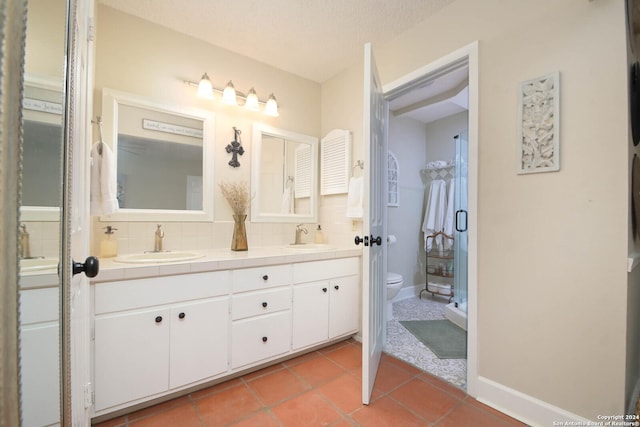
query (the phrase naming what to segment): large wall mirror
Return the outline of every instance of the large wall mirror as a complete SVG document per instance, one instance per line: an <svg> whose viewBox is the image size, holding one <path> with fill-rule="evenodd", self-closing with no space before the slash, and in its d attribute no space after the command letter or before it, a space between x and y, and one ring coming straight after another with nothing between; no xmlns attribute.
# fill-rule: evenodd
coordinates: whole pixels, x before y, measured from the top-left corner
<svg viewBox="0 0 640 427"><path fill-rule="evenodd" d="M161 105L142 97L104 88L102 98L103 142L111 148L116 159L117 179L117 196L120 208L116 213L100 218L111 221L213 221L213 167L214 121L213 113L195 109Z"/></svg>
<svg viewBox="0 0 640 427"><path fill-rule="evenodd" d="M273 222L290 223L317 222L317 182L318 138L255 123L253 128L252 183L253 200L251 210L251 221L256 222Z"/></svg>

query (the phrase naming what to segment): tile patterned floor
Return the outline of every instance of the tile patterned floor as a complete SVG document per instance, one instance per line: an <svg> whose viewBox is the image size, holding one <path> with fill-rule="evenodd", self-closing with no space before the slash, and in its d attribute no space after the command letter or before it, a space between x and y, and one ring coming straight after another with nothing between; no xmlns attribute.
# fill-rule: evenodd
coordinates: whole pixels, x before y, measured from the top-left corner
<svg viewBox="0 0 640 427"><path fill-rule="evenodd" d="M466 375L467 359L439 359L436 355L398 322L405 320L428 320L445 319L445 307L448 300L428 297L426 296L421 299L413 298L403 300L393 303L393 318L387 322L387 341L385 347L386 352L427 372L464 389L466 388Z"/></svg>
<svg viewBox="0 0 640 427"><path fill-rule="evenodd" d="M406 427L412 426L465 427L523 426L523 424L482 404L466 395L464 391L393 357L383 354L371 404L367 406L361 404L361 345L353 340L347 340L329 347L170 401L98 424L99 427L211 427L216 426L279 427L298 426L303 427L320 426L341 427L345 426Z"/></svg>

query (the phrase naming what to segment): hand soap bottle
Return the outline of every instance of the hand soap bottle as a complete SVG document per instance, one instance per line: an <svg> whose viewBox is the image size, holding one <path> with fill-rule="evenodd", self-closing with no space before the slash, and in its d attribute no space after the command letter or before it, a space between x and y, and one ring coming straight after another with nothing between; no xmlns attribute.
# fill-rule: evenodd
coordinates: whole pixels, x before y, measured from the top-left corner
<svg viewBox="0 0 640 427"><path fill-rule="evenodd" d="M324 243L324 235L320 225L318 225L316 230L315 233L315 242L316 244L320 244Z"/></svg>
<svg viewBox="0 0 640 427"><path fill-rule="evenodd" d="M113 236L116 229L111 226L104 227L105 231L105 235L103 239L100 243L100 251L101 257L105 258L114 257L117 255L117 241Z"/></svg>

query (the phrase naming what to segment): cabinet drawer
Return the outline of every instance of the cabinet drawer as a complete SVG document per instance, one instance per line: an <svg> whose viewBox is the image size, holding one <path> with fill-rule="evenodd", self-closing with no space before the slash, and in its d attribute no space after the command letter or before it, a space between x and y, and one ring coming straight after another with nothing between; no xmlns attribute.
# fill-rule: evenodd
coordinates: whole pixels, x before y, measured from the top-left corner
<svg viewBox="0 0 640 427"><path fill-rule="evenodd" d="M95 314L99 314L179 302L212 297L227 294L230 286L230 271L221 271L149 278L102 283L96 284L94 293L95 303Z"/></svg>
<svg viewBox="0 0 640 427"><path fill-rule="evenodd" d="M337 277L355 275L359 274L360 266L359 258L354 257L350 258L342 258L338 259L317 261L298 263L293 265L293 283L301 283L329 279Z"/></svg>
<svg viewBox="0 0 640 427"><path fill-rule="evenodd" d="M240 294L232 296L232 320L237 320L258 315L261 315L290 309L291 297L291 292L289 287L286 287L263 291L258 291Z"/></svg>
<svg viewBox="0 0 640 427"><path fill-rule="evenodd" d="M59 289L56 287L39 289L23 290L19 291L20 305L20 312L19 317L21 326L37 323L58 321L59 313Z"/></svg>
<svg viewBox="0 0 640 427"><path fill-rule="evenodd" d="M236 368L266 359L281 354L289 352L290 348L291 334L291 324L290 311L286 311L233 322L232 329L232 368Z"/></svg>
<svg viewBox="0 0 640 427"><path fill-rule="evenodd" d="M268 266L233 270L233 292L241 292L264 289L279 286L290 284L291 280L291 265L279 265L275 266Z"/></svg>

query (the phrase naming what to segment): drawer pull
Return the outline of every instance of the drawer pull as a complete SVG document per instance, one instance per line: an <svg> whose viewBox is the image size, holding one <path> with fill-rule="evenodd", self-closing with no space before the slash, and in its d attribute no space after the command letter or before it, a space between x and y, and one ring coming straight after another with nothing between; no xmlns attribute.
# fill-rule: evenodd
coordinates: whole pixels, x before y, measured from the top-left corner
<svg viewBox="0 0 640 427"><path fill-rule="evenodd" d="M158 323L162 322L163 318L162 320L162 316L158 316L155 318L155 322Z"/></svg>
<svg viewBox="0 0 640 427"><path fill-rule="evenodd" d="M184 319L186 315L184 314L186 313L182 312L181 313L180 312L178 316L179 318L180 319Z"/></svg>
<svg viewBox="0 0 640 427"><path fill-rule="evenodd" d="M325 294L327 292L327 288L325 287L326 288L322 288L322 290Z"/></svg>
<svg viewBox="0 0 640 427"><path fill-rule="evenodd" d="M262 340L265 344L268 340L268 339L265 335L263 338L262 336Z"/></svg>
<svg viewBox="0 0 640 427"><path fill-rule="evenodd" d="M337 285L335 285L334 288L335 290L339 290L339 286Z"/></svg>
<svg viewBox="0 0 640 427"><path fill-rule="evenodd" d="M262 307L266 308L268 305L268 303L266 302L262 302Z"/></svg>
<svg viewBox="0 0 640 427"><path fill-rule="evenodd" d="M266 281L269 279L269 276L267 275L263 275L262 278L265 282Z"/></svg>

